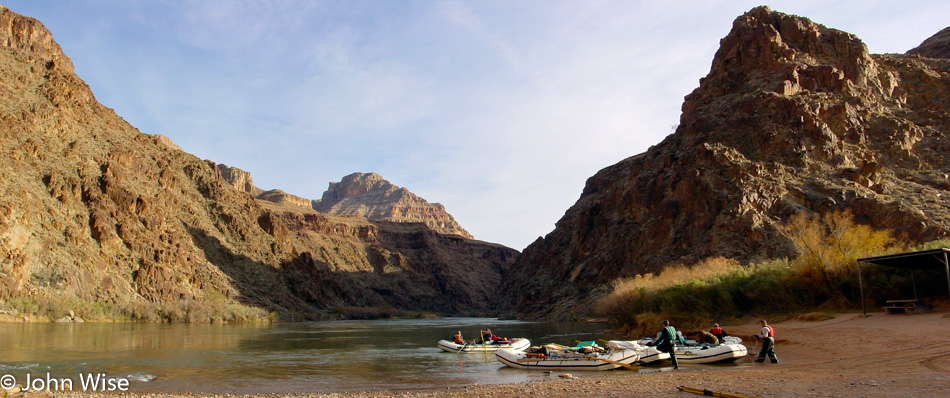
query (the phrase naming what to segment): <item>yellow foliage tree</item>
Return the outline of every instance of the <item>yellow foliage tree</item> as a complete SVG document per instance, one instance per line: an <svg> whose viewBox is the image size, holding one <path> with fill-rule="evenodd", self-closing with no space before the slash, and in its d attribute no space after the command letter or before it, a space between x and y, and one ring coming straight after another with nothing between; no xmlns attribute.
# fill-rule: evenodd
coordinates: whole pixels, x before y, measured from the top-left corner
<svg viewBox="0 0 950 398"><path fill-rule="evenodd" d="M803 275L819 277L824 282L830 284L835 280L855 271L857 258L880 254L902 249L904 245L894 237L892 231L875 229L870 226L855 222L851 210L841 210L818 216L800 213L793 217L783 228L783 233L791 239L799 253L799 257L792 263L800 267Z"/></svg>

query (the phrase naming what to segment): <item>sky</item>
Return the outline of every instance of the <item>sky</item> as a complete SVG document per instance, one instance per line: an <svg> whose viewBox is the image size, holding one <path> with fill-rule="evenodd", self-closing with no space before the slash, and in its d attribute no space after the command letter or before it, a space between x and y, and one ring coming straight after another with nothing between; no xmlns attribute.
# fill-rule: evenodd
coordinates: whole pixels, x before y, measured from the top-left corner
<svg viewBox="0 0 950 398"><path fill-rule="evenodd" d="M278 189L310 199L320 199L328 184L354 172L374 172L432 202L439 202L478 240L500 243L519 250L550 231L580 195L586 179L604 167L645 151L671 133L678 123L682 101L708 72L720 39L727 35L736 17L760 4L858 35L873 53L903 53L950 24L950 2L942 1L726 1L561 1L261 0L0 0L10 10L41 20L74 63L77 74L89 84L97 99L144 133L166 135L190 154L249 171L259 189Z"/></svg>

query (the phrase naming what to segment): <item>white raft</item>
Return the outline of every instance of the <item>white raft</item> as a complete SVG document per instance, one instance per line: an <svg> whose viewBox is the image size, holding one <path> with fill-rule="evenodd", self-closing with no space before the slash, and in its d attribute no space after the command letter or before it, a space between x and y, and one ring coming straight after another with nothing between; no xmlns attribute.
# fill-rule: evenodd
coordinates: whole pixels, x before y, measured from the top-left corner
<svg viewBox="0 0 950 398"><path fill-rule="evenodd" d="M438 347L443 350L449 352L461 353L478 352L494 352L500 349L509 349L517 351L522 351L526 349L530 346L530 341L525 338L517 338L510 340L497 340L484 343L470 343L460 344L446 340L439 340Z"/></svg>
<svg viewBox="0 0 950 398"><path fill-rule="evenodd" d="M609 370L629 366L639 359L637 351L619 343L632 343L609 341L607 350L591 350L591 352L582 352L584 348L571 347L555 344L550 344L540 347L534 347L527 351L537 351L535 352L516 351L509 349L499 349L495 354L498 361L510 367L522 369L563 370Z"/></svg>
<svg viewBox="0 0 950 398"><path fill-rule="evenodd" d="M678 363L684 363L704 364L733 362L746 356L748 352L747 348L741 343L741 339L729 336L725 338L725 342L718 345L709 345L705 344L697 345L677 345L675 348L675 353Z"/></svg>
<svg viewBox="0 0 950 398"><path fill-rule="evenodd" d="M640 355L639 364L650 364L665 360L670 360L670 354L668 353L659 351L656 346L641 346L638 350L638 354Z"/></svg>
<svg viewBox="0 0 950 398"><path fill-rule="evenodd" d="M733 362L746 356L748 352L741 339L733 336L726 336L722 344L700 344L690 340L685 344L675 346L675 352L678 363L704 364ZM651 346L653 339L645 338L638 341L642 348L640 353L641 357L641 363L646 364L670 359L670 355L664 352L660 352L655 346Z"/></svg>
<svg viewBox="0 0 950 398"><path fill-rule="evenodd" d="M656 346L645 345L653 340L650 339L646 339L639 341L616 341L617 344L623 345L627 344L638 352L639 358L638 363L644 365L657 363L661 361L670 359L670 354L665 352L659 351Z"/></svg>

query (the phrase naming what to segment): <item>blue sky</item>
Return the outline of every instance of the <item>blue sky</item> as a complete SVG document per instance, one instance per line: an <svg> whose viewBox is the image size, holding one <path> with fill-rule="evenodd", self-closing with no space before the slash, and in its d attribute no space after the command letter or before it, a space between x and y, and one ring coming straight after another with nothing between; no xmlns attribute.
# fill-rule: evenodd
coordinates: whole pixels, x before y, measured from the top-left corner
<svg viewBox="0 0 950 398"><path fill-rule="evenodd" d="M735 18L763 1L376 1L0 0L10 10L39 19L48 27L98 99L143 132L167 135L185 150L200 157L248 170L261 189L278 188L301 197L319 199L329 183L353 172L375 172L433 202L440 202L477 239L505 244L519 250L554 229L554 224L578 198L586 179L603 168L660 142L678 122L682 100L708 72L720 39L728 33ZM804 16L816 22L858 35L873 53L904 52L950 24L950 1L821 1L799 0L767 3L773 10Z"/></svg>

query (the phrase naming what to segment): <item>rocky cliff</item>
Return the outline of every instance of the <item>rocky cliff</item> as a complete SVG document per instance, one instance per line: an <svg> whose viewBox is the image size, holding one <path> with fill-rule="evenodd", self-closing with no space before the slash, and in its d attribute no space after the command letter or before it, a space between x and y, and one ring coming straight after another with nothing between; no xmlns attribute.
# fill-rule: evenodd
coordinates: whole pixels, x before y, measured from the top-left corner
<svg viewBox="0 0 950 398"><path fill-rule="evenodd" d="M491 306L491 298L518 254L515 250L499 245L465 239L458 236L438 233L420 223L395 223L374 221L363 218L291 211L275 212L276 218L287 231L279 233L299 237L292 240L294 251L303 254L283 265L288 283L296 295L331 308L335 306L389 306L451 314L476 315L494 314L498 311Z"/></svg>
<svg viewBox="0 0 950 398"><path fill-rule="evenodd" d="M271 202L279 204L284 204L298 207L304 209L311 209L311 200L290 194L278 189L267 191L265 191L256 196L257 199Z"/></svg>
<svg viewBox="0 0 950 398"><path fill-rule="evenodd" d="M777 232L780 225L793 214L850 209L861 223L895 231L913 242L945 237L950 231L950 147L950 62L947 58L947 29L907 54L872 55L856 36L760 6L737 18L714 58L710 72L684 101L680 123L674 134L647 151L605 168L589 179L579 199L556 224L555 230L526 248L513 268L531 278L507 280L501 291L518 292L500 299L507 311L533 317L569 317L583 313L602 285L618 277L653 272L671 264L689 264L713 255L751 261L794 256L791 244Z"/></svg>
<svg viewBox="0 0 950 398"><path fill-rule="evenodd" d="M199 159L176 148L167 138L142 134L109 109L98 103L89 87L73 73L72 64L42 24L0 6L0 309L60 318L68 308L81 317L128 317L134 319L188 321L239 320L273 311L285 319L326 318L334 306L366 306L389 305L412 310L428 310L458 314L481 313L487 308L487 299L518 252L501 246L437 234L424 226L374 222L351 217L294 213L248 194L253 181L230 168Z"/></svg>
<svg viewBox="0 0 950 398"><path fill-rule="evenodd" d="M236 167L231 167L224 164L217 164L216 166L222 178L236 189L250 194L255 197L264 192L254 185L251 173Z"/></svg>
<svg viewBox="0 0 950 398"><path fill-rule="evenodd" d="M438 232L473 239L472 235L462 228L446 210L444 206L438 203L430 203L406 189L394 185L375 173L354 173L344 177L340 182L330 184L320 200L313 202L313 208L322 213L359 216L373 220L397 222L423 223Z"/></svg>
<svg viewBox="0 0 950 398"><path fill-rule="evenodd" d="M949 27L942 30L933 36L924 41L921 45L907 52L910 55L916 55L928 58L950 58L950 27Z"/></svg>

